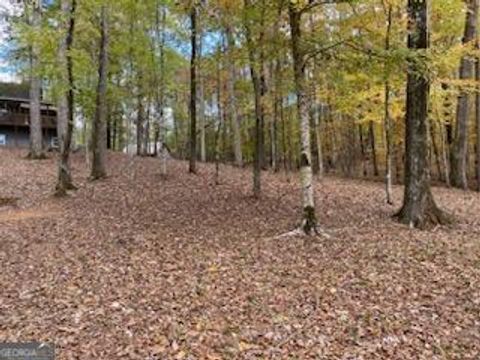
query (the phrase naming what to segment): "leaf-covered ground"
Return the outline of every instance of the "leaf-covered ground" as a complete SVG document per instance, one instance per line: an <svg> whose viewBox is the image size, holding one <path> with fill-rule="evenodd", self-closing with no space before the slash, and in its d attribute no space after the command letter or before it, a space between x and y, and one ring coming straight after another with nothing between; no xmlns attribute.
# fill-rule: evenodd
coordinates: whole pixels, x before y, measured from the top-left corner
<svg viewBox="0 0 480 360"><path fill-rule="evenodd" d="M474 193L434 188L434 193L441 206L455 213L459 223L453 228L437 228L429 232L413 231L390 220L395 208L385 205L382 184L329 178L317 184L317 202L319 217L332 239L275 238L294 228L298 215L299 191L295 176L263 174L264 198L258 202L250 197L251 171L221 167L221 185L214 185L214 166L200 164L200 175L188 175L186 162L170 162L168 178L161 178L159 160L132 158L119 154L109 156L110 177L105 181L89 183L83 156L74 156L74 172L79 191L64 200L51 197L55 176L55 160L35 161L22 160L20 152L1 150L0 155L0 198L15 199L16 204L0 207L0 341L42 340L56 342L58 359L363 359L480 359L480 196ZM402 190L395 188L395 200L399 206Z"/></svg>

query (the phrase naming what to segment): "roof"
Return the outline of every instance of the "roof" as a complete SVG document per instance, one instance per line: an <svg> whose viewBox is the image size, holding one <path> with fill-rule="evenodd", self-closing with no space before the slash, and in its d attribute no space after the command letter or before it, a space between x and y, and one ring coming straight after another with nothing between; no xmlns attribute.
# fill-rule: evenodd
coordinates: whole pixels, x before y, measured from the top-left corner
<svg viewBox="0 0 480 360"><path fill-rule="evenodd" d="M19 98L9 97L0 96L0 102L9 102L22 103L21 106L24 107L29 107L30 99ZM42 108L48 107L47 108L51 110L56 110L56 108L52 103L43 101L41 102Z"/></svg>
<svg viewBox="0 0 480 360"><path fill-rule="evenodd" d="M15 114L11 113L3 114L0 113L0 126L9 126L28 127L30 122L29 123L29 118L28 114ZM42 128L52 128L52 129L56 128L56 118L57 117L53 116L41 115L42 124Z"/></svg>
<svg viewBox="0 0 480 360"><path fill-rule="evenodd" d="M0 82L0 101L23 102L30 102L30 89L28 83L14 83ZM45 101L41 101L41 103L48 106L52 106L52 104Z"/></svg>
<svg viewBox="0 0 480 360"><path fill-rule="evenodd" d="M30 98L29 91L29 83L14 83L0 82L0 97L4 98L18 99L22 99L27 100Z"/></svg>

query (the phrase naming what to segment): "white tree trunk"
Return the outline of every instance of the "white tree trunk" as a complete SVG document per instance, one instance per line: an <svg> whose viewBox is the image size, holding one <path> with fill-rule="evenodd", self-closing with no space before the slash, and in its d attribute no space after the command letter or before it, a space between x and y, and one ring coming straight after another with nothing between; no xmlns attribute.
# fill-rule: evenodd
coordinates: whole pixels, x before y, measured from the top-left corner
<svg viewBox="0 0 480 360"><path fill-rule="evenodd" d="M297 98L297 109L300 122L301 142L300 167L302 195L302 204L303 212L301 228L307 235L317 231L317 222L315 212L313 177L311 162L311 147L308 99L306 93L305 59L301 49L301 14L298 10L293 0L289 1L289 13L291 32L291 44L293 59L294 75Z"/></svg>

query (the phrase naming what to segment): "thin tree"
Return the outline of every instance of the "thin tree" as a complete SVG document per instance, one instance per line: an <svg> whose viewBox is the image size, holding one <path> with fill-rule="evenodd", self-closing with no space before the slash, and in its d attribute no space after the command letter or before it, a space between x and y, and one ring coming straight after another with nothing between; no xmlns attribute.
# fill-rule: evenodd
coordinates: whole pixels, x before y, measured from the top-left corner
<svg viewBox="0 0 480 360"><path fill-rule="evenodd" d="M56 194L59 196L65 195L67 190L71 190L75 189L72 179L69 161L74 120L74 89L73 66L71 51L73 44L75 25L76 0L61 0L61 5L62 16L64 15L68 21L63 22L63 27L67 29L66 36L60 40L58 55L61 77L61 82L62 90L59 95L58 104L57 129L59 140L59 146L60 150L58 164L58 174L56 188ZM68 81L68 88L63 92L64 83Z"/></svg>
<svg viewBox="0 0 480 360"><path fill-rule="evenodd" d="M34 42L30 48L30 151L28 157L32 159L42 159L46 157L43 151L42 124L41 117L41 96L42 80L40 75L38 74L40 62L40 51L38 43ZM27 20L36 33L40 33L42 10L42 0L31 0L31 10L30 19L28 19L29 11L28 1L26 3L26 12Z"/></svg>
<svg viewBox="0 0 480 360"><path fill-rule="evenodd" d="M236 74L234 53L235 49L235 40L233 34L232 26L228 24L225 29L228 47L227 60L228 72L229 74L227 82L228 104L228 110L231 121L233 132L233 142L235 165L239 167L243 167L242 142L240 120L238 116L236 99L235 94L235 90Z"/></svg>
<svg viewBox="0 0 480 360"><path fill-rule="evenodd" d="M396 215L400 222L407 224L411 227L422 228L430 224L447 224L451 219L437 207L432 194L430 184L430 173L428 159L428 104L430 85L427 75L422 72L421 60L426 61L425 52L429 47L428 0L408 0L408 6L409 26L408 47L414 54L416 60L410 60L408 66L406 112L406 123L405 142L406 146L405 165L405 186L403 206Z"/></svg>
<svg viewBox="0 0 480 360"><path fill-rule="evenodd" d="M161 15L160 12L160 6L157 0L156 11L156 31L157 41L159 40L160 71L160 77L159 81L160 83L156 93L157 99L157 110L159 118L158 131L158 135L155 136L155 148L157 145L158 140L160 140L161 172L162 177L167 175L167 160L166 137L166 131L164 110L165 88L165 38L166 16L166 10L164 6L161 7Z"/></svg>
<svg viewBox="0 0 480 360"><path fill-rule="evenodd" d="M384 87L385 85L384 116L384 132L386 147L385 159L386 163L385 182L386 198L387 204L393 204L392 191L392 131L390 111L390 83L388 77L387 64L385 64L385 80ZM387 27L385 39L385 49L388 53L390 49L390 43L392 24L392 5L389 3L387 11Z"/></svg>
<svg viewBox="0 0 480 360"><path fill-rule="evenodd" d="M198 117L200 129L200 160L205 163L207 159L206 144L206 134L205 111L205 98L204 94L205 88L205 78L203 75L202 61L203 57L203 50L204 44L202 23L199 27L198 42L198 48L197 71L197 83L198 89L197 94L198 98L197 102L198 106Z"/></svg>
<svg viewBox="0 0 480 360"><path fill-rule="evenodd" d="M476 134L476 169L477 191L480 192L480 87L479 87L475 96L475 112ZM477 84L480 84L480 59L477 59L475 67L476 67L476 73L475 77L476 77ZM477 43L477 49L479 46Z"/></svg>
<svg viewBox="0 0 480 360"><path fill-rule="evenodd" d="M196 78L197 56L197 11L196 4L192 3L190 11L191 31L191 51L190 74L190 146L189 173L196 173L196 150L197 144L196 122L197 84Z"/></svg>
<svg viewBox="0 0 480 360"><path fill-rule="evenodd" d="M254 44L252 36L251 21L248 17L248 13L252 8L252 4L250 0L244 0L245 14L244 24L250 65L250 73L253 85L254 92L255 114L255 133L254 138L255 142L254 155L253 178L253 194L255 198L259 198L261 194L261 173L262 145L261 134L263 130L262 88L261 80L258 72Z"/></svg>
<svg viewBox="0 0 480 360"><path fill-rule="evenodd" d="M317 233L317 219L315 209L312 166L311 159L311 137L308 100L307 93L306 74L305 70L306 66L306 58L301 46L301 26L302 10L298 9L295 1L289 0L289 19L291 35L291 46L293 61L293 67L295 87L297 98L297 112L300 123L301 141L300 168L302 195L302 206L303 212L302 217L301 228L305 234Z"/></svg>
<svg viewBox="0 0 480 360"><path fill-rule="evenodd" d="M467 172L468 131L469 107L469 94L466 92L461 92L457 105L457 114L454 139L451 151L451 175L450 177L452 186L465 189L468 187ZM462 40L463 44L469 44L477 37L477 27L479 4L479 0L466 0L467 10L464 36ZM460 79L472 79L474 74L474 60L469 56L464 56L461 61L460 70Z"/></svg>
<svg viewBox="0 0 480 360"><path fill-rule="evenodd" d="M91 172L90 176L92 180L96 180L106 177L106 129L107 131L106 116L107 75L108 59L108 25L106 4L101 6L100 30L101 34L99 55L98 82L96 98L96 108L91 137L92 141L92 155Z"/></svg>

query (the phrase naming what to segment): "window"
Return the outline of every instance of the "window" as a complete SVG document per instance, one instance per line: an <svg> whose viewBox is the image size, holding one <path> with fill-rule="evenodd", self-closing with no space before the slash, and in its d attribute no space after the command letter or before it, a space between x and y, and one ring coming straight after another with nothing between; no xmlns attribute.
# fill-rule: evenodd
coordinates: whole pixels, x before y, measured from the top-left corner
<svg viewBox="0 0 480 360"><path fill-rule="evenodd" d="M0 134L0 146L5 146L6 144L6 135L4 134Z"/></svg>

